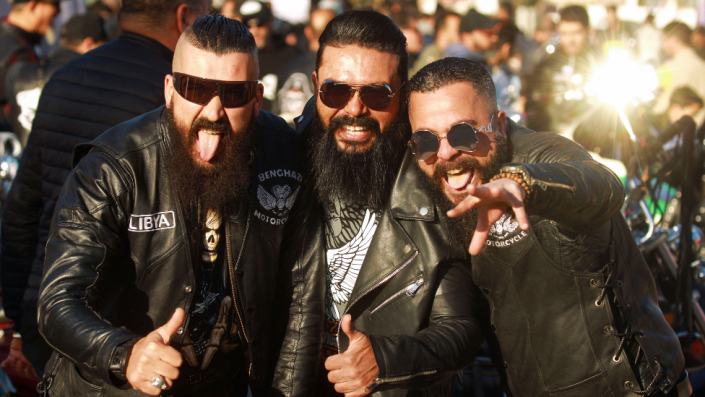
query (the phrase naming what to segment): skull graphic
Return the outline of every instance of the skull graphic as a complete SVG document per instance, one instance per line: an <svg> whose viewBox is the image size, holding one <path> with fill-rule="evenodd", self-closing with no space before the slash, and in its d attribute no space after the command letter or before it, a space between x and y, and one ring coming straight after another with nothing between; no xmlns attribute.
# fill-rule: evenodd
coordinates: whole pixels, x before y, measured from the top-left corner
<svg viewBox="0 0 705 397"><path fill-rule="evenodd" d="M216 211L208 210L205 227L206 231L204 237L204 250L202 256L202 261L212 263L218 258L217 248L220 237L218 230L221 224L221 217Z"/></svg>

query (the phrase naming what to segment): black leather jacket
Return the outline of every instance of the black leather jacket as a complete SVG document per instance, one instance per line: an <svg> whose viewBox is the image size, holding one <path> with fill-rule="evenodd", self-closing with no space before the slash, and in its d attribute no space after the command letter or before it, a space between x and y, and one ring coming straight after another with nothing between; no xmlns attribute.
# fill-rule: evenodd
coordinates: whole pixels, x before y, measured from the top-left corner
<svg viewBox="0 0 705 397"><path fill-rule="evenodd" d="M658 305L654 280L620 212L625 193L622 184L616 176L597 162L578 144L551 133L536 133L509 122L507 134L513 149L513 162L502 169L522 172L530 187L530 200L526 207L531 225L529 231L522 231L514 219L506 215L492 226L488 240L480 255L472 258L474 281L487 297L489 309L482 324L507 395L519 396L635 396L626 385L634 389L669 392L680 379L684 369L684 360L677 336L664 318Z"/></svg>
<svg viewBox="0 0 705 397"><path fill-rule="evenodd" d="M407 153L401 166L389 201L383 212L352 292L346 312L351 314L354 326L369 336L379 369L376 396L447 396L449 391L451 375L471 364L482 341L477 312L483 297L472 281L468 255L464 247L452 247L439 212L430 194L425 193L421 172L413 155ZM283 262L307 263L299 276L307 281L306 287L293 292L293 301L307 301L305 305L291 306L286 336L282 345L270 395L277 396L314 396L323 338L324 306L326 283L326 249L324 208L315 199L310 182L300 199L310 205L302 212L303 218L293 221L298 214L292 215L287 235L292 241L282 255ZM343 332L338 331L339 351L344 353L350 341ZM308 123L311 113L305 113L304 119L297 118L298 129L303 129ZM414 283L420 287L415 294L405 294ZM281 267L289 268L294 266L287 264Z"/></svg>
<svg viewBox="0 0 705 397"><path fill-rule="evenodd" d="M94 141L77 147L74 161L77 165L65 184L56 208L46 254L46 266L39 297L39 329L50 345L64 358L65 365L74 365L79 372L62 370L63 379L55 379L56 395L82 395L123 396L135 391L121 390L109 370L109 362L116 346L143 336L167 322L176 308L182 307L188 313L183 327L188 327L190 308L198 285L191 252L190 233L185 227L180 204L172 190L166 168L165 156L169 148L162 107L109 130ZM224 235L226 258L232 294L237 304L237 315L231 320L241 324L240 339L246 342L249 361L249 383L254 395L262 395L266 379L268 350L280 244L290 205L279 206L260 201L261 191L288 191L287 199L296 194L300 185L298 139L282 119L263 111L257 116L256 157L252 170L251 199L227 218ZM156 230L139 232L138 215L165 214ZM180 328L172 342L178 350L184 334Z"/></svg>

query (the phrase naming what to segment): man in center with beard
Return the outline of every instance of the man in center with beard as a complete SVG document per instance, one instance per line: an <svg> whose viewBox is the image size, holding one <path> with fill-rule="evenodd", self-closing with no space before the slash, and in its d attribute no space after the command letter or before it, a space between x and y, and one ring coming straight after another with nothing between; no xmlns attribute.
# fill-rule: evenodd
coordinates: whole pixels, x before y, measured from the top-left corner
<svg viewBox="0 0 705 397"><path fill-rule="evenodd" d="M152 396L165 392L175 396L246 396L248 383L254 396L262 396L265 388L271 317L277 274L277 258L284 225L299 189L297 139L283 120L260 110L264 88L257 83L258 67L255 40L242 23L213 14L196 20L182 35L174 52L173 74L165 77L166 106L114 127L89 144L77 146L74 155L75 168L65 184L56 208L46 252L46 266L39 298L39 329L55 352L47 367L44 385L52 396L112 396L135 395L134 388Z"/></svg>
<svg viewBox="0 0 705 397"><path fill-rule="evenodd" d="M286 331L275 376L275 389L286 396L362 396L373 392L381 396L405 396L428 395L448 395L450 376L471 363L482 340L474 318L475 298L465 249L453 249L439 222L433 198L420 192L423 180L411 155L405 157L409 126L404 103L408 64L405 38L399 28L385 15L369 11L349 11L334 18L322 32L313 79L317 94L297 121L297 129L307 143L309 165L300 202L309 204L290 218L287 236L292 241L281 260L311 264L303 267L312 271L296 276L307 280L306 288L293 293L292 301L307 300L304 310L289 310ZM298 266L286 263L284 269Z"/></svg>

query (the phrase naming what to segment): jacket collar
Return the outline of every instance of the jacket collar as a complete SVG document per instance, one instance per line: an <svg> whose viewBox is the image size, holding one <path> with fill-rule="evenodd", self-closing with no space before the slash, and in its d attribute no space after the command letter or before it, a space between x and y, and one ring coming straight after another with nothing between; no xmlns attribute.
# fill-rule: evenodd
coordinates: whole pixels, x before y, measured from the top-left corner
<svg viewBox="0 0 705 397"><path fill-rule="evenodd" d="M163 57L171 62L173 59L173 52L168 48L156 40L137 33L122 31L119 36L119 39L131 41L140 43L143 46L150 48Z"/></svg>
<svg viewBox="0 0 705 397"><path fill-rule="evenodd" d="M433 199L427 192L425 181L421 178L426 178L427 176L421 172L416 163L417 161L409 149L407 149L398 174L393 187L389 205L392 216L398 219L428 221L434 221L436 218L436 209Z"/></svg>

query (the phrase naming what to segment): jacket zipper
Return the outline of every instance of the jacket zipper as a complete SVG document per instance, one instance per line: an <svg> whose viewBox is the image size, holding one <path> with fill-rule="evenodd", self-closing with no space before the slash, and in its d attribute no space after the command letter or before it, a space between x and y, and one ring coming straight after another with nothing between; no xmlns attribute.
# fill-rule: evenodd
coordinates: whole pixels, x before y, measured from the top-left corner
<svg viewBox="0 0 705 397"><path fill-rule="evenodd" d="M420 288L425 282L424 278L420 277L418 280L397 292L371 311L370 314L374 313L384 306L404 293L412 299Z"/></svg>
<svg viewBox="0 0 705 397"><path fill-rule="evenodd" d="M234 283L233 265L232 264L230 246L230 240L228 236L228 226L226 225L225 235L226 239L226 246L228 262L228 266L230 277L230 281L232 292L233 298L233 302L240 324L241 329L247 343L249 344L249 340L247 336L243 321L237 304L237 300L235 292Z"/></svg>
<svg viewBox="0 0 705 397"><path fill-rule="evenodd" d="M338 353L341 354L340 347L339 336L341 332L341 324L342 318L348 313L349 309L363 297L387 281L392 277L402 270L418 256L418 251L415 251L414 255L408 260L398 268L386 277L376 284L364 292L354 301L350 304L349 304L341 317L341 321L339 321L336 339L338 349Z"/></svg>
<svg viewBox="0 0 705 397"><path fill-rule="evenodd" d="M401 382L406 381L418 376L423 376L436 374L439 371L435 370L428 370L430 371L425 371L411 375L395 377L391 378L378 378L374 380L375 387L383 384Z"/></svg>

